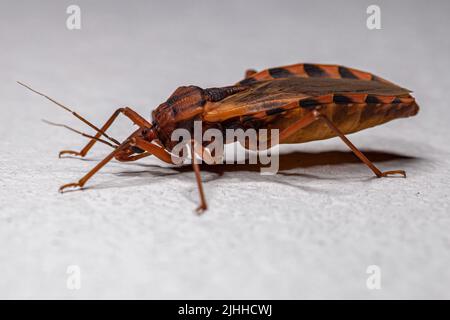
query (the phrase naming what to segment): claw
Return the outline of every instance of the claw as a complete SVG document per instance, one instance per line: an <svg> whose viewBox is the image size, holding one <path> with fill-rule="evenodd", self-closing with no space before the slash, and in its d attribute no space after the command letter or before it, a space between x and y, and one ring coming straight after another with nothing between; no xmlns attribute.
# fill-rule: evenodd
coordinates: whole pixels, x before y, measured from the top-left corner
<svg viewBox="0 0 450 320"><path fill-rule="evenodd" d="M82 185L79 183L68 183L70 184L66 184L60 187L59 190L60 193L63 193L63 190L67 188L71 188L80 187L81 189Z"/></svg>
<svg viewBox="0 0 450 320"><path fill-rule="evenodd" d="M395 170L391 171L388 171L382 172L382 177L387 177L393 175L400 175L404 177L405 179L406 177L406 172L403 170Z"/></svg>
<svg viewBox="0 0 450 320"><path fill-rule="evenodd" d="M198 215L200 215L204 213L204 211L208 210L207 209L207 206L205 205L200 205L200 206L195 209L197 210L195 210Z"/></svg>
<svg viewBox="0 0 450 320"><path fill-rule="evenodd" d="M77 156L83 157L83 156L80 152L68 150L64 150L60 151L58 156L60 159L62 155L65 154L69 154Z"/></svg>

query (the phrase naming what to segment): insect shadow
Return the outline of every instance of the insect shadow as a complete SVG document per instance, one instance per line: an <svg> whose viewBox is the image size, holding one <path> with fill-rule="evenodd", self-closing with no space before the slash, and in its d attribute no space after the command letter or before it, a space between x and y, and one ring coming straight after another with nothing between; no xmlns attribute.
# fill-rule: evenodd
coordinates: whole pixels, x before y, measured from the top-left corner
<svg viewBox="0 0 450 320"><path fill-rule="evenodd" d="M239 181L268 181L294 187L308 192L321 191L305 184L300 185L279 177L279 176L301 178L312 180L352 180L356 179L362 181L377 179L368 173L368 177L361 177L358 175L351 177L347 174L344 176L326 175L318 175L294 171L298 169L320 166L336 166L348 164L360 164L360 160L350 151L299 152L301 151L279 154L279 170L276 175L259 175L261 168L264 166L260 164L236 164L230 165L225 164L213 165L201 164L201 168L202 172L211 174L204 174L203 179L206 183L219 179L226 173L230 173L232 178L234 173L244 172L255 173L259 173L250 176L246 175L238 175ZM122 170L117 172L105 174L113 174L116 178L89 186L83 189L102 189L117 188L151 184L152 183L159 183L159 179L166 179L170 177L178 179L193 179L183 173L192 173L192 167L188 164L176 167L174 166L160 166L156 164L151 164L143 162L132 162L124 164L120 163L122 169L123 165L139 167L143 170ZM398 161L420 161L420 158L394 153L375 151L363 151L366 156L375 163L379 162ZM86 161L96 161L92 159L83 159ZM349 173L346 169L345 173Z"/></svg>

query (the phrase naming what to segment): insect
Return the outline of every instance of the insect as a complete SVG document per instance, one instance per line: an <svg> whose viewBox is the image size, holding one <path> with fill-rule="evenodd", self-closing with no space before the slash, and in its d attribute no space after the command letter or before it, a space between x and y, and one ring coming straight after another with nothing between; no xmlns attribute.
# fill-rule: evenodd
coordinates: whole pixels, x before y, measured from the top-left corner
<svg viewBox="0 0 450 320"><path fill-rule="evenodd" d="M347 134L385 123L391 120L416 115L419 109L409 90L403 88L370 73L337 65L331 65L303 63L267 69L262 71L248 70L245 74L245 78L232 86L202 89L196 86L184 86L177 88L169 98L152 112L152 122L148 121L130 108L126 107L117 109L105 124L99 128L75 112L51 98L21 83L20 84L55 103L71 113L97 132L94 137L69 128L91 139L80 151L62 150L59 155L69 154L84 157L96 142L102 142L115 149L77 182L66 184L60 187L61 193L67 188L82 188L90 178L112 159L120 161L134 161L152 155L168 163L173 163L171 151L176 141L171 141L171 135L177 127L193 131L194 121L201 121L204 128L216 128L223 131L228 128L275 128L279 130L279 144L300 143L339 136L360 160L370 168L377 177L385 177L393 175L407 176L404 170L381 171L360 151L346 138ZM110 136L106 132L113 122L121 113L140 127L121 143ZM200 197L200 205L196 211L201 212L207 208L198 163L192 161ZM191 141L190 146L192 154L204 159L206 153L201 142Z"/></svg>

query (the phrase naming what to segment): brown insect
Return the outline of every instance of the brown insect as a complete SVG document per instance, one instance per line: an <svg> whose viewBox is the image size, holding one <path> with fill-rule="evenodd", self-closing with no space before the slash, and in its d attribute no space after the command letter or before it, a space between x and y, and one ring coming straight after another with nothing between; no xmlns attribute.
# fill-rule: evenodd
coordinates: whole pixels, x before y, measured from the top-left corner
<svg viewBox="0 0 450 320"><path fill-rule="evenodd" d="M58 155L69 154L84 157L97 141L104 143L115 149L77 182L66 184L60 187L60 192L69 187L83 187L88 180L107 163L114 158L119 161L134 161L152 155L168 163L173 163L171 151L177 142L171 140L171 133L178 128L183 128L193 132L194 121L202 121L203 129L216 128L223 131L230 128L279 129L279 143L300 143L339 136L361 161L369 167L378 178L396 174L406 177L405 171L398 170L382 172L361 152L344 135L384 123L397 118L408 117L417 114L419 108L409 91L370 73L337 65L308 64L304 63L268 69L259 72L248 70L244 79L233 86L203 89L196 86L181 86L163 103L152 112L152 122L148 121L128 107L117 109L106 123L100 129L65 106L45 95L21 83L20 84L50 100L74 115L97 132L94 137L69 128L92 139L81 151L62 150ZM106 131L120 113L124 115L140 128L121 143L115 139L107 135ZM200 205L197 210L201 212L207 208L201 180L199 165L192 161L200 196ZM191 141L190 147L193 153L203 159L208 156L203 144Z"/></svg>

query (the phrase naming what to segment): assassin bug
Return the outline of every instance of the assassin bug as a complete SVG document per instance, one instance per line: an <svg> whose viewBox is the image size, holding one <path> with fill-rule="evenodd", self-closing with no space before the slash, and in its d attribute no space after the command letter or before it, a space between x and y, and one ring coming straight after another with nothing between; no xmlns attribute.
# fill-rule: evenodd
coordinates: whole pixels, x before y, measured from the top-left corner
<svg viewBox="0 0 450 320"><path fill-rule="evenodd" d="M171 151L177 142L171 140L171 134L177 127L193 131L194 121L201 121L205 130L209 128L216 128L223 131L228 128L275 128L279 130L279 143L301 143L339 136L359 159L370 168L377 177L386 177L392 175L407 176L404 170L381 171L360 151L344 135L384 123L397 118L408 117L417 114L419 108L409 91L370 73L337 65L312 64L304 63L268 69L258 72L248 69L244 79L232 86L202 89L196 86L181 86L163 103L152 112L152 122L148 121L128 107L117 109L105 124L100 129L65 106L45 95L19 82L23 86L45 97L71 113L97 132L92 136L76 131L92 139L81 151L63 150L58 155L70 154L84 157L97 141L110 145L115 149L77 182L66 184L60 187L60 191L70 187L83 187L88 180L106 164L114 158L119 161L133 161L152 155L168 163L173 163ZM121 143L105 133L120 113L124 115L140 127ZM200 196L199 212L207 208L201 180L199 165L192 161ZM204 159L207 154L202 145L192 141L190 145L192 154Z"/></svg>

